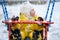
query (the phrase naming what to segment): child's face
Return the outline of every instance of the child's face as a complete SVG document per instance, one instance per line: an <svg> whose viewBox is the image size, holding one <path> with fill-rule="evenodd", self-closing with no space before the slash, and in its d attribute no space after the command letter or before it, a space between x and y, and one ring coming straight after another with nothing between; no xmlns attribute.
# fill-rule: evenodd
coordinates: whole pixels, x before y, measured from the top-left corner
<svg viewBox="0 0 60 40"><path fill-rule="evenodd" d="M35 11L33 10L30 11L30 16L35 16Z"/></svg>

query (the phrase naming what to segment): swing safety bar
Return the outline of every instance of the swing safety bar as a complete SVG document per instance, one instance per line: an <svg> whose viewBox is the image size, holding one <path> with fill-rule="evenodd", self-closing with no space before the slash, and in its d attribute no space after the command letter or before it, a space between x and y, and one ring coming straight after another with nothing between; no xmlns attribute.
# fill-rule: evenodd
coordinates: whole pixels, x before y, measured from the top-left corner
<svg viewBox="0 0 60 40"><path fill-rule="evenodd" d="M2 21L2 23L9 23L7 24L13 23L18 24L16 23L23 24L40 24L38 23L47 24L53 24L54 22L43 21L39 22L41 21L34 21L30 20L24 21L15 21L9 20L7 21Z"/></svg>

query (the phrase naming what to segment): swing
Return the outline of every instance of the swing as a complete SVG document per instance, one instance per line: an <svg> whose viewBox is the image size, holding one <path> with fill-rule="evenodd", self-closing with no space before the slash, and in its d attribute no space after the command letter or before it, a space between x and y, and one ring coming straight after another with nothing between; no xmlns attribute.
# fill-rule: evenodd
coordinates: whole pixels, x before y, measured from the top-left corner
<svg viewBox="0 0 60 40"><path fill-rule="evenodd" d="M38 21L30 21L32 20L24 21L15 21L9 20L7 21L2 21L2 23L8 23L9 25L9 40L10 40L10 33L11 29L10 29L12 25L12 23L18 24L16 23L23 24L38 24L40 22ZM55 22L52 22L42 21L42 24L53 24ZM46 34L45 36L47 37L47 26L45 26L45 30ZM45 39L47 40L47 38Z"/></svg>
<svg viewBox="0 0 60 40"><path fill-rule="evenodd" d="M39 23L39 21L31 21L31 20L26 20L26 21L12 21L12 20L8 20L8 13L6 8L5 1L3 1L3 3L2 3L3 12L4 12L4 18L5 18L5 21L2 21L2 23L9 24L9 32L8 33L9 40L12 40L10 39L11 38L10 35L11 33L10 33L11 32L11 27L13 22L14 24L38 24ZM47 21L42 21L42 24L53 24L54 22L51 22L52 14L53 13L53 8L54 8L55 0L54 0L54 3L53 3L52 10L51 10L52 11L51 14L50 14L51 16L50 16L50 19L48 23ZM47 40L47 26L45 26L45 40ZM47 16L48 16L48 11L47 10L46 17L45 17L45 20L47 19ZM21 37L19 39L15 39L15 40L21 40ZM49 10L49 6L48 6L48 10ZM51 1L51 0L50 0ZM50 3L50 2L49 2ZM50 5L50 4L49 4ZM16 30L17 31L17 30ZM43 33L44 34L44 33ZM13 35L12 35L13 36ZM21 35L20 35L21 36ZM43 36L44 37L44 36Z"/></svg>

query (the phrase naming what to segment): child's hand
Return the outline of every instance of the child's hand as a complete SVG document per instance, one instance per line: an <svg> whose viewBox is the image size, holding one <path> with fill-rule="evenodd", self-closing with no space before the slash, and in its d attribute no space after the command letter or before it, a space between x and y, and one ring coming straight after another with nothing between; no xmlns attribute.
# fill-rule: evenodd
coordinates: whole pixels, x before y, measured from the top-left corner
<svg viewBox="0 0 60 40"><path fill-rule="evenodd" d="M41 21L37 22L38 26L41 26L43 24L40 22Z"/></svg>

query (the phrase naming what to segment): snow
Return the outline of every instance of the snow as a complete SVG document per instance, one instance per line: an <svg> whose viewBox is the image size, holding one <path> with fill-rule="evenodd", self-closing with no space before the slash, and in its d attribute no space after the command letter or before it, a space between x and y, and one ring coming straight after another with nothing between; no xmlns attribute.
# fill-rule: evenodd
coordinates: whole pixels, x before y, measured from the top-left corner
<svg viewBox="0 0 60 40"><path fill-rule="evenodd" d="M54 9L52 20L54 22L53 26L52 24L51 26L48 33L48 40L60 40L60 20L59 22L60 18L60 13L59 15L60 11L60 2L56 2ZM2 8L0 4L0 40L8 40L8 34L7 31L8 33L7 28L2 22L3 19L4 21L4 18ZM21 9L21 5L17 4L18 5L12 5L8 6L7 4L7 8L9 15L10 19L13 15L18 16L19 16L20 10ZM44 4L46 5L32 5L36 12L36 15L40 16L44 18L46 14L47 6L49 4ZM49 19L49 15L48 17L47 21ZM50 10L49 13L50 15ZM51 8L50 9L51 11Z"/></svg>

